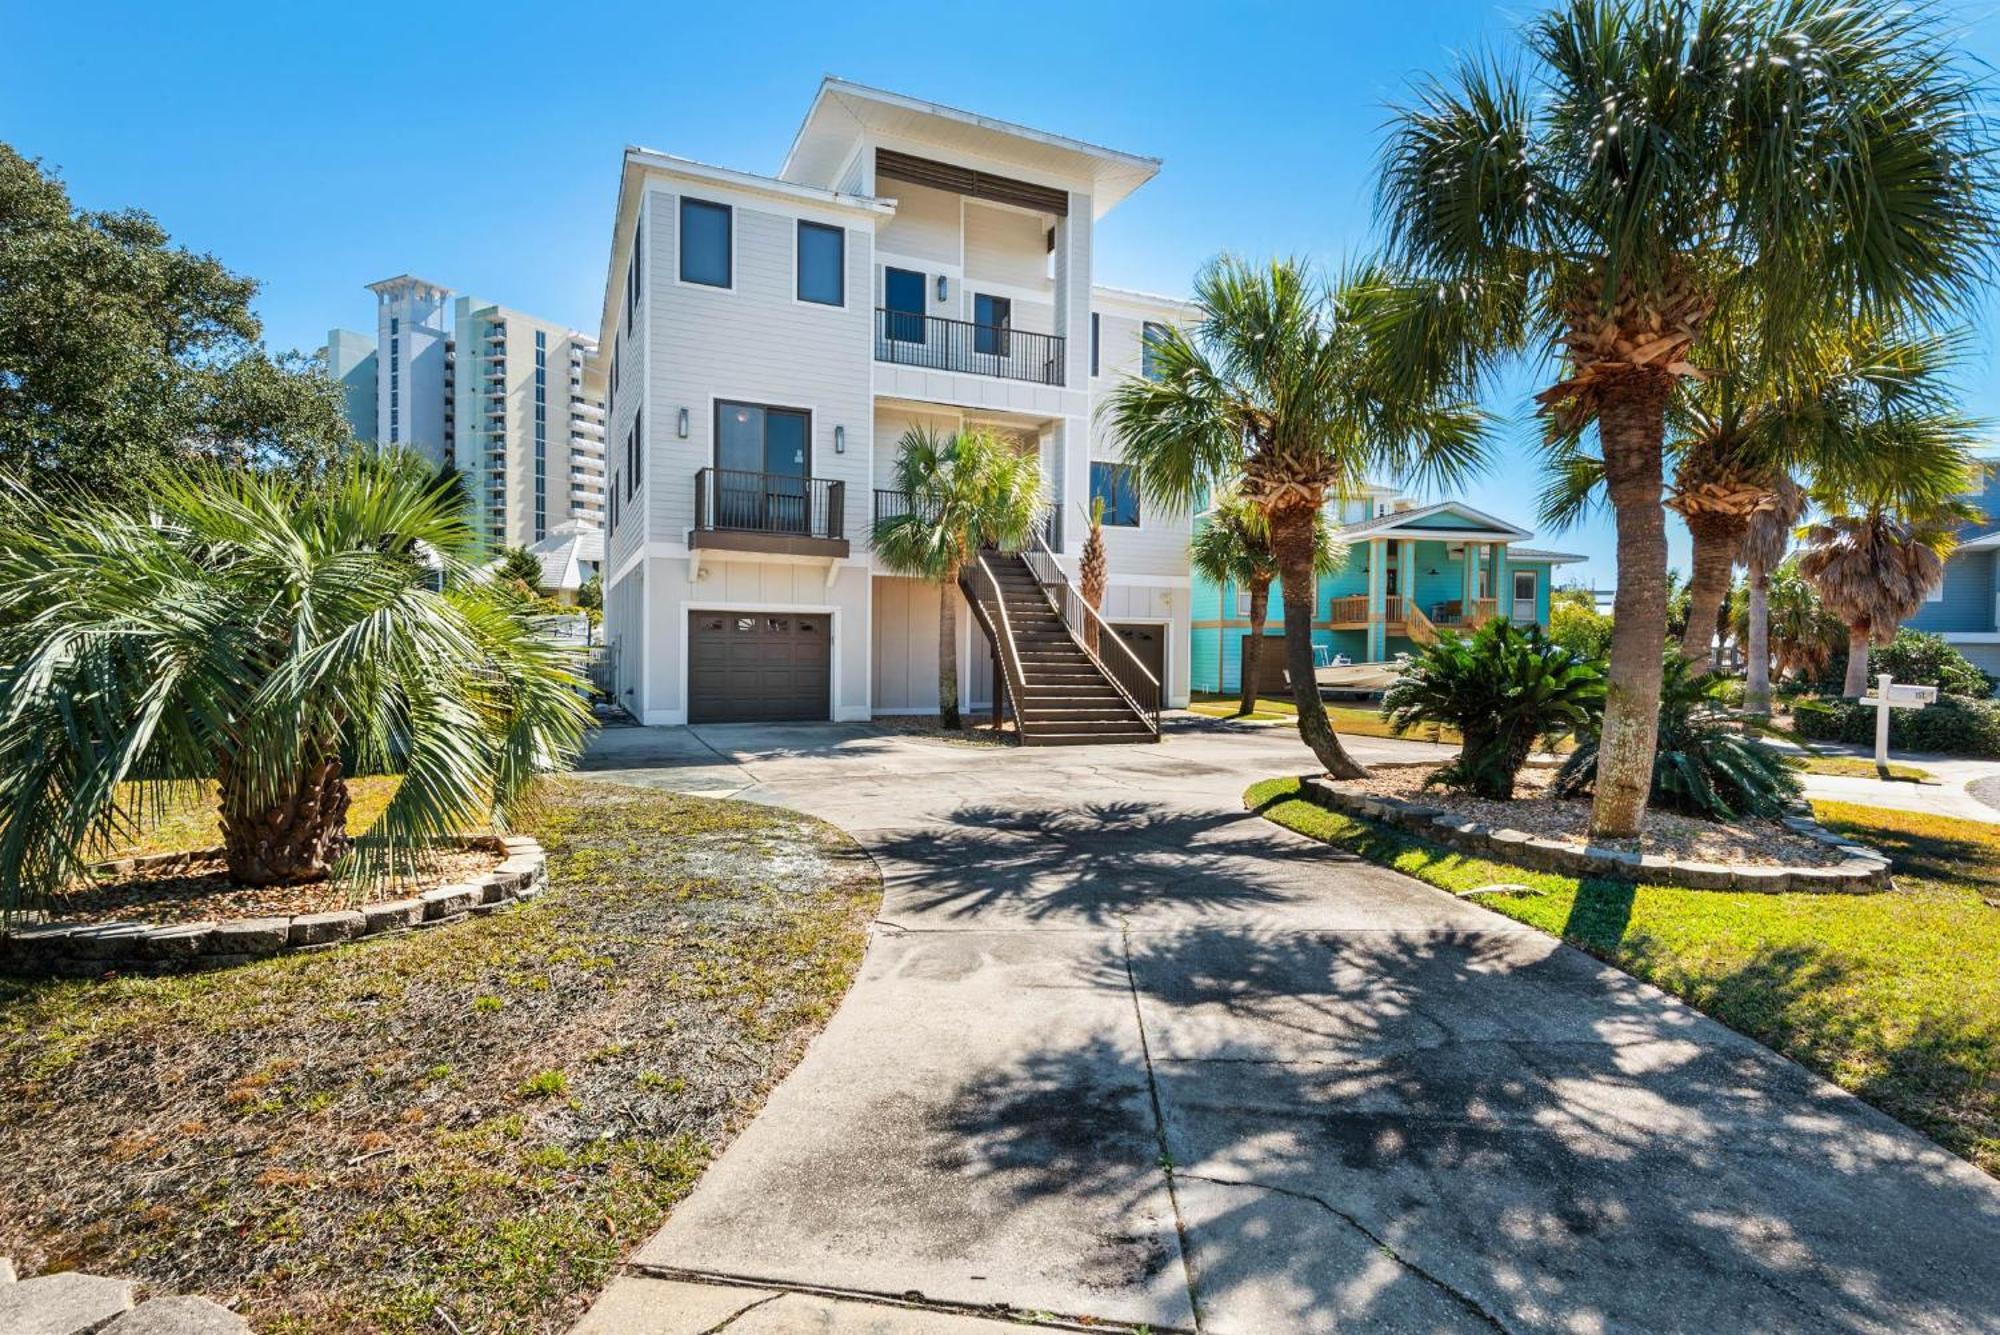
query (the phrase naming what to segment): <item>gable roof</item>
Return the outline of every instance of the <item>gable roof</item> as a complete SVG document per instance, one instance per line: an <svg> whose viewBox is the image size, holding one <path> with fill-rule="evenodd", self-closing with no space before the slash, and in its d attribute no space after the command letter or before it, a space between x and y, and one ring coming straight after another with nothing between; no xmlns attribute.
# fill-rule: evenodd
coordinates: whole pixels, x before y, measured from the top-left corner
<svg viewBox="0 0 2000 1335"><path fill-rule="evenodd" d="M1338 540L1349 541L1359 538L1377 538L1404 534L1461 539L1469 537L1512 542L1530 538L1533 534L1460 502L1445 501L1413 509L1388 513L1338 528L1332 535ZM1447 514L1471 521L1477 527L1467 528L1425 521Z"/></svg>

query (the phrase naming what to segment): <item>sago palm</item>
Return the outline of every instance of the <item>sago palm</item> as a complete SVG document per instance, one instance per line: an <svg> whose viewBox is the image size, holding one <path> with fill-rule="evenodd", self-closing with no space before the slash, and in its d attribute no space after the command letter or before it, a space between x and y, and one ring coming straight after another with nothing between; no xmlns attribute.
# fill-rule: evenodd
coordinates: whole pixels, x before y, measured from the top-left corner
<svg viewBox="0 0 2000 1335"><path fill-rule="evenodd" d="M1520 627L1505 619L1494 619L1466 637L1448 631L1421 652L1384 695L1382 713L1398 735L1422 724L1440 724L1460 730L1463 740L1458 758L1437 773L1436 781L1496 800L1511 800L1516 779L1538 738L1554 742L1580 730L1594 730L1606 690L1600 662L1582 659L1532 626Z"/></svg>
<svg viewBox="0 0 2000 1335"><path fill-rule="evenodd" d="M1191 570L1214 585L1233 587L1249 593L1249 629L1241 651L1239 716L1253 713L1261 679L1261 664L1271 586L1278 578L1278 566L1262 511L1233 490L1219 495L1208 512L1201 516L1189 547ZM1346 559L1346 548L1335 540L1322 514L1314 527L1314 571L1322 577L1336 572Z"/></svg>
<svg viewBox="0 0 2000 1335"><path fill-rule="evenodd" d="M962 726L957 679L956 615L959 573L982 546L1018 542L1030 532L1044 505L1038 457L989 432L972 429L949 435L918 427L902 436L893 473L896 488L907 498L907 512L879 520L872 533L876 553L889 570L937 584L940 601L938 660L939 715L943 726L954 730Z"/></svg>
<svg viewBox="0 0 2000 1335"><path fill-rule="evenodd" d="M1398 321L1396 366L1420 382L1495 366L1526 351L1553 347L1563 363L1556 381L1537 396L1557 439L1594 426L1617 532L1618 574L1611 676L1591 827L1600 836L1634 835L1644 816L1655 748L1666 610L1663 469L1667 406L1680 380L1700 374L1696 346L1712 323L1753 324L1760 353L1781 360L1799 335L1854 313L1889 324L1928 323L1977 295L1993 247L1992 155L1978 79L1955 53L1941 15L1930 7L1851 6L1844 0L1571 0L1529 23L1522 63L1473 57L1397 114L1383 161L1380 204L1402 265L1433 280Z"/></svg>
<svg viewBox="0 0 2000 1335"><path fill-rule="evenodd" d="M1821 522L1805 528L1798 567L1831 612L1847 627L1848 660L1842 693L1857 698L1867 691L1869 646L1890 644L1902 622L1914 614L1943 579L1944 561L1955 544L1957 526L1981 518L1976 509L1961 502L1903 512L1877 499L1832 498L1827 501L1831 513Z"/></svg>
<svg viewBox="0 0 2000 1335"><path fill-rule="evenodd" d="M1152 344L1156 379L1127 378L1111 391L1106 410L1142 493L1167 512L1186 513L1200 497L1232 486L1264 516L1278 567L1285 621L1287 662L1302 738L1330 773L1344 778L1365 775L1332 730L1315 682L1311 629L1314 606L1315 527L1327 498L1353 494L1372 478L1387 476L1445 484L1460 479L1484 461L1485 418L1469 398L1469 383L1446 376L1420 384L1388 374L1371 330L1408 300L1392 274L1363 266L1324 282L1297 260L1255 265L1227 255L1206 266L1195 283L1196 318L1188 327L1170 326Z"/></svg>
<svg viewBox="0 0 2000 1335"><path fill-rule="evenodd" d="M308 881L339 871L361 878L414 869L439 838L515 812L538 774L570 763L590 718L568 655L529 632L510 595L468 578L479 547L461 495L407 459L361 458L312 485L266 474L200 469L138 488L129 504L17 497L0 512L0 908L57 889L77 876L90 855L126 837L168 785L201 778L219 781L221 832L231 878L247 886ZM347 777L357 772L401 775L394 798L357 844L346 829Z"/></svg>

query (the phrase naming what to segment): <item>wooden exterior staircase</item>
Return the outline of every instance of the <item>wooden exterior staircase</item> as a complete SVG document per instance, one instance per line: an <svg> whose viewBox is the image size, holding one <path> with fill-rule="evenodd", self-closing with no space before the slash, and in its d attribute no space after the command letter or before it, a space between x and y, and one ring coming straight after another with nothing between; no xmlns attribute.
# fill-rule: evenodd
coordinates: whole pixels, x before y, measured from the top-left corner
<svg viewBox="0 0 2000 1335"><path fill-rule="evenodd" d="M1160 685L1120 638L1082 602L1039 537L1028 553L983 550L960 574L960 586L993 649L1020 744L1027 746L1115 744L1160 741L1159 717ZM1097 640L1096 651L1086 647L1086 637Z"/></svg>

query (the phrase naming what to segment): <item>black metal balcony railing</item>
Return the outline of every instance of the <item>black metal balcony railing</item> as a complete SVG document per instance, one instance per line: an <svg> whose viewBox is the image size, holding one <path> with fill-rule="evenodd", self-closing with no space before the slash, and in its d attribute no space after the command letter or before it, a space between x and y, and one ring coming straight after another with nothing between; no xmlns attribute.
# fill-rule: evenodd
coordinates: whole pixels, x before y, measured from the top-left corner
<svg viewBox="0 0 2000 1335"><path fill-rule="evenodd" d="M695 527L699 530L726 530L782 534L833 540L844 540L844 482L834 480L714 468L698 469L695 479Z"/></svg>
<svg viewBox="0 0 2000 1335"><path fill-rule="evenodd" d="M1057 336L892 310L876 308L875 358L879 361L939 370L987 375L1055 386L1064 385L1064 338Z"/></svg>
<svg viewBox="0 0 2000 1335"><path fill-rule="evenodd" d="M929 501L913 502L909 494L899 490L876 489L874 493L873 522L878 525L886 520L913 513L923 513L935 517L935 503ZM1047 545L1059 551L1061 546L1061 511L1053 505L1044 505L1037 522L1026 540L1026 545L1032 545L1037 534ZM1021 544L1009 544L1010 548Z"/></svg>

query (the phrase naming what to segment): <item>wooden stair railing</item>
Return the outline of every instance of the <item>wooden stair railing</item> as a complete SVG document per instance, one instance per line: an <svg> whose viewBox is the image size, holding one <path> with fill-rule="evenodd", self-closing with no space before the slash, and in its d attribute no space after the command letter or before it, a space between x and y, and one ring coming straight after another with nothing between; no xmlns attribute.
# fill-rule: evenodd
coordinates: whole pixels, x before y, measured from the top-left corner
<svg viewBox="0 0 2000 1335"><path fill-rule="evenodd" d="M1421 645L1430 645L1438 640L1438 629L1427 615L1418 607L1413 599L1404 599L1405 628L1407 636L1414 642Z"/></svg>
<svg viewBox="0 0 2000 1335"><path fill-rule="evenodd" d="M982 552L975 552L972 562L960 569L959 582L961 590L993 646L1002 669L1003 681L994 683L996 689L1004 689L1014 717L1017 740L1024 744L1028 739L1030 725L1022 705L1026 696L1018 646L1013 635L1000 585ZM986 609L986 596L991 596L991 614ZM981 578L975 579L972 572L976 569ZM996 723L1001 711L995 708Z"/></svg>

